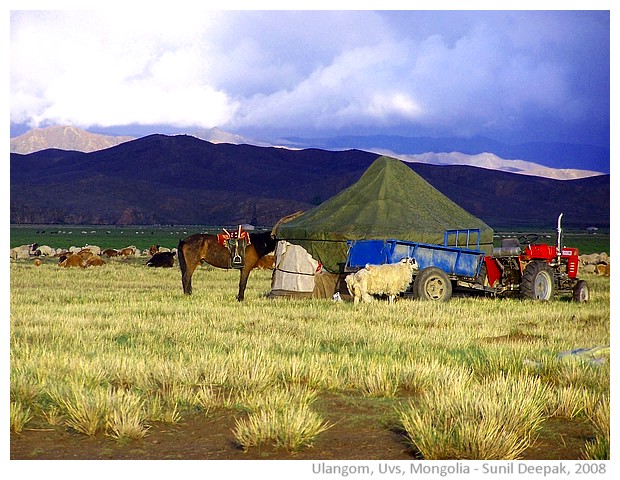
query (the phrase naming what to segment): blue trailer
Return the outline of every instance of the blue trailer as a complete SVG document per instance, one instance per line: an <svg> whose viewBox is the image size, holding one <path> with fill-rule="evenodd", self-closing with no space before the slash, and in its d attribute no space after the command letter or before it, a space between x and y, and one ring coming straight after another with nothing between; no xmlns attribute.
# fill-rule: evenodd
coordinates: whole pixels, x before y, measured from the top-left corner
<svg viewBox="0 0 620 480"><path fill-rule="evenodd" d="M354 272L370 264L390 264L398 262L405 258L415 259L416 267L410 289L404 293L418 298L445 301L452 297L452 284L478 290L484 290L484 252L480 250L480 229L469 229L467 230L449 230L444 233L444 245L430 244L392 239L355 240L348 242L349 250L344 272Z"/></svg>

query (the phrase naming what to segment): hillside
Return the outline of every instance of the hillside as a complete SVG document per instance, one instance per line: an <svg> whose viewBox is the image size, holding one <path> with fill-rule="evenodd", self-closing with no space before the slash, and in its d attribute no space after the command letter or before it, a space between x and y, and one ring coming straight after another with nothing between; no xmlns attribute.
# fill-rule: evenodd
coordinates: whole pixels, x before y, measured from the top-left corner
<svg viewBox="0 0 620 480"><path fill-rule="evenodd" d="M214 144L189 136L152 135L92 153L45 150L27 155L11 154L11 223L124 224L191 224L232 225L240 223L270 225L286 214L311 208L355 182L378 155L360 150L334 151L316 149L296 150L245 145ZM582 228L591 225L609 227L610 175L567 181L519 175L467 166L437 166L421 164L407 164L448 197L493 227L525 225L550 227L561 210L565 213L564 225Z"/></svg>

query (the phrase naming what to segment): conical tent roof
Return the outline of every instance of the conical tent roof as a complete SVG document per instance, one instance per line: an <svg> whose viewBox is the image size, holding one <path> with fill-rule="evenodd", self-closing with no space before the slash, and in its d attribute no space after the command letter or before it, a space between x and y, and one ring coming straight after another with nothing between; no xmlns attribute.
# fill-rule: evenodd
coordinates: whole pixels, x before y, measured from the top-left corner
<svg viewBox="0 0 620 480"><path fill-rule="evenodd" d="M347 258L347 240L370 239L395 239L433 244L444 244L444 230L457 229L481 229L480 248L486 251L492 250L493 230L481 220L466 211L436 189L401 161L382 155L371 165L357 182L335 196L291 221L277 226L276 237L302 246L328 270L335 273L340 271Z"/></svg>

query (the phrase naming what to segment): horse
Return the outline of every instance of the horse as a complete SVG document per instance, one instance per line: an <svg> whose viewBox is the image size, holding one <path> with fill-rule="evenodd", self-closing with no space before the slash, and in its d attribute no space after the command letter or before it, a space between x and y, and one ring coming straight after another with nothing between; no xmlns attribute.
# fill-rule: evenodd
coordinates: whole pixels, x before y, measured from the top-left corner
<svg viewBox="0 0 620 480"><path fill-rule="evenodd" d="M225 246L220 244L217 235L209 234L194 234L179 241L177 253L182 276L182 283L184 294L188 295L192 293L191 279L196 268L202 263L206 262L215 267L226 269L232 268L231 261L231 251ZM243 301L248 279L250 272L257 264L260 259L275 250L277 240L271 231L249 234L250 241L245 247L243 258L243 264L240 273L239 287L237 301ZM237 256L242 252L232 251L233 256ZM239 242L234 242L237 246L242 244Z"/></svg>

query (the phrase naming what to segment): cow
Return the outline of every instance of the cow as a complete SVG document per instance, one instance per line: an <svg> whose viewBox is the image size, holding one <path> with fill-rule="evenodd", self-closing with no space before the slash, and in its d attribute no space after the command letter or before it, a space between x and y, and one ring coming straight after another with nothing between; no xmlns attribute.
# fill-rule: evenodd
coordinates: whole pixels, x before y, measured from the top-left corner
<svg viewBox="0 0 620 480"><path fill-rule="evenodd" d="M80 255L72 253L68 255L64 255L59 258L58 266L61 267L68 268L73 267L86 268L87 264L85 259Z"/></svg>
<svg viewBox="0 0 620 480"><path fill-rule="evenodd" d="M136 247L134 246L129 246L119 250L118 253L119 256L135 256L136 254Z"/></svg>
<svg viewBox="0 0 620 480"><path fill-rule="evenodd" d="M24 259L28 259L30 256L30 246L28 245L21 245L23 246L15 247L10 250L10 254L11 258L15 260Z"/></svg>
<svg viewBox="0 0 620 480"><path fill-rule="evenodd" d="M105 264L105 263L102 258L98 255L93 254L87 258L86 262L86 266L101 266Z"/></svg>
<svg viewBox="0 0 620 480"><path fill-rule="evenodd" d="M153 267L159 267L168 268L174 266L174 260L175 254L172 252L157 252L147 261L146 266Z"/></svg>
<svg viewBox="0 0 620 480"><path fill-rule="evenodd" d="M51 247L47 245L42 245L44 246L40 246L35 250L34 255L39 256L53 256L55 252Z"/></svg>
<svg viewBox="0 0 620 480"><path fill-rule="evenodd" d="M84 260L86 260L93 255L93 252L88 248L84 248L77 252L77 255L81 256Z"/></svg>

